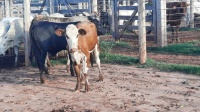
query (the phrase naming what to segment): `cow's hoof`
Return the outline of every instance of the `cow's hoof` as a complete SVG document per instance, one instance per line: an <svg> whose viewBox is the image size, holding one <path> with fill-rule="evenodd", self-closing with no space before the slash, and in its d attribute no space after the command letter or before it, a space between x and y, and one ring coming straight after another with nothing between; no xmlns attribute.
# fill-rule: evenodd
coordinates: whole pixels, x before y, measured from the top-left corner
<svg viewBox="0 0 200 112"><path fill-rule="evenodd" d="M40 79L41 83L43 84L47 81L45 79Z"/></svg>
<svg viewBox="0 0 200 112"><path fill-rule="evenodd" d="M67 73L70 73L70 66L68 64L66 67Z"/></svg>
<svg viewBox="0 0 200 112"><path fill-rule="evenodd" d="M89 84L88 86L87 84L85 87L85 93L89 92L90 88Z"/></svg>
<svg viewBox="0 0 200 112"><path fill-rule="evenodd" d="M100 75L99 78L99 80L97 81L102 82L103 80L103 75Z"/></svg>
<svg viewBox="0 0 200 112"><path fill-rule="evenodd" d="M75 92L80 92L80 83L78 84L76 84Z"/></svg>
<svg viewBox="0 0 200 112"><path fill-rule="evenodd" d="M40 81L43 85L46 81L46 80L43 76L41 79L40 77Z"/></svg>
<svg viewBox="0 0 200 112"><path fill-rule="evenodd" d="M79 93L81 91L79 90L74 90L75 93Z"/></svg>

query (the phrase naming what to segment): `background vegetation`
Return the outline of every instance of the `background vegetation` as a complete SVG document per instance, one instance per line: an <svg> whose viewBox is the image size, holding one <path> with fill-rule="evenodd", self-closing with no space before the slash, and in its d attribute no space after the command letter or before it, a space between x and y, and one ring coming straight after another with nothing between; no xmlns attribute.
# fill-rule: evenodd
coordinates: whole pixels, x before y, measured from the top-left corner
<svg viewBox="0 0 200 112"><path fill-rule="evenodd" d="M122 65L126 65L131 66L129 65L134 65L138 67L147 68L154 68L158 69L162 71L168 71L166 72L175 71L186 73L189 74L200 75L200 66L187 65L179 64L173 64L161 62L158 62L148 58L145 64L139 64L139 59L136 57L129 56L125 56L120 54L115 54L111 53L112 49L116 49L121 47L126 49L130 49L131 47L129 43L125 42L113 43L115 42L109 41L100 41L100 47L101 51L100 56L102 64L103 63L118 64ZM172 44L165 47L148 47L147 50L149 52L159 53L168 54L174 54L191 55L195 56L200 55L200 48L199 50L200 45L200 41L195 41L191 42L176 44ZM57 60L51 60L52 65L62 64L66 64L67 62L65 58Z"/></svg>

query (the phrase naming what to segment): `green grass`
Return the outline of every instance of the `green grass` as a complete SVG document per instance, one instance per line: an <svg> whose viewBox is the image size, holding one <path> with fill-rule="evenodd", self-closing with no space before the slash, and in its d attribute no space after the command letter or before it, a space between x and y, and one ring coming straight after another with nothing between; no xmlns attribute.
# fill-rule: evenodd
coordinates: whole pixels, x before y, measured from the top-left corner
<svg viewBox="0 0 200 112"><path fill-rule="evenodd" d="M164 53L176 54L191 55L200 55L200 41L194 41L192 42L184 43L176 44L172 44L165 47L148 47L147 50L149 52Z"/></svg>
<svg viewBox="0 0 200 112"><path fill-rule="evenodd" d="M106 56L105 53L101 53L100 56L101 62L104 63L118 64L123 65L132 65L139 62L137 58L132 57L128 56L126 56L115 54L106 53Z"/></svg>
<svg viewBox="0 0 200 112"><path fill-rule="evenodd" d="M65 58L60 59L54 60L56 59L52 60L52 58L50 61L53 66L62 64L66 65L67 63L67 57Z"/></svg>
<svg viewBox="0 0 200 112"><path fill-rule="evenodd" d="M171 71L176 71L189 74L200 75L200 66L187 65L177 64L173 64L161 62L157 62L153 60L150 59L149 58L145 64L138 64L138 67L149 68L156 68L162 71L173 72Z"/></svg>

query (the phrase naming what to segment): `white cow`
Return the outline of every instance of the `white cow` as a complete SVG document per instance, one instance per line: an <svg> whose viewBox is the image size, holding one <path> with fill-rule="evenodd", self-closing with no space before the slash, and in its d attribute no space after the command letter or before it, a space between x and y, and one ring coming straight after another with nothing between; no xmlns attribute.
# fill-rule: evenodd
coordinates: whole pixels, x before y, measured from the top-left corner
<svg viewBox="0 0 200 112"><path fill-rule="evenodd" d="M23 20L22 18L12 17L10 18L4 18L0 23L0 54L6 55L5 54L5 52L10 48L14 48L15 58L15 67L17 66L18 56L18 50L21 44L23 43L24 39L23 24Z"/></svg>
<svg viewBox="0 0 200 112"><path fill-rule="evenodd" d="M15 49L14 50L15 58L15 62L14 66L16 67L18 63L18 53L20 45L24 42L24 34L23 19L18 17L6 17L8 18L3 18L0 22L0 55L5 55L7 50L11 48ZM31 14L30 20L32 21L33 17Z"/></svg>

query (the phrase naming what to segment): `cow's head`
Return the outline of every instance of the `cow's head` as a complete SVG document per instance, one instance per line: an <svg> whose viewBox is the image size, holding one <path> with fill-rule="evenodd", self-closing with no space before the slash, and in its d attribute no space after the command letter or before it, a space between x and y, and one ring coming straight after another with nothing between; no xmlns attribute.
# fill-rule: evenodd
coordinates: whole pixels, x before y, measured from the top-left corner
<svg viewBox="0 0 200 112"><path fill-rule="evenodd" d="M6 51L12 46L14 40L8 39L7 40L7 36L3 37L0 37L1 38L0 41L0 55L5 55Z"/></svg>
<svg viewBox="0 0 200 112"><path fill-rule="evenodd" d="M85 35L86 33L87 32L83 29L79 29L75 26L77 25L71 24L67 26L66 29L66 30L61 29L57 29L55 33L57 34L55 35L61 36L65 35L66 36L67 44L68 42L69 51L70 53L74 53L74 52L78 51L78 39L79 35Z"/></svg>
<svg viewBox="0 0 200 112"><path fill-rule="evenodd" d="M180 3L176 5L178 6L174 6L178 9L178 13L180 13L184 15L182 16L186 15L187 11L187 6L188 8L189 4L185 2L178 2Z"/></svg>

